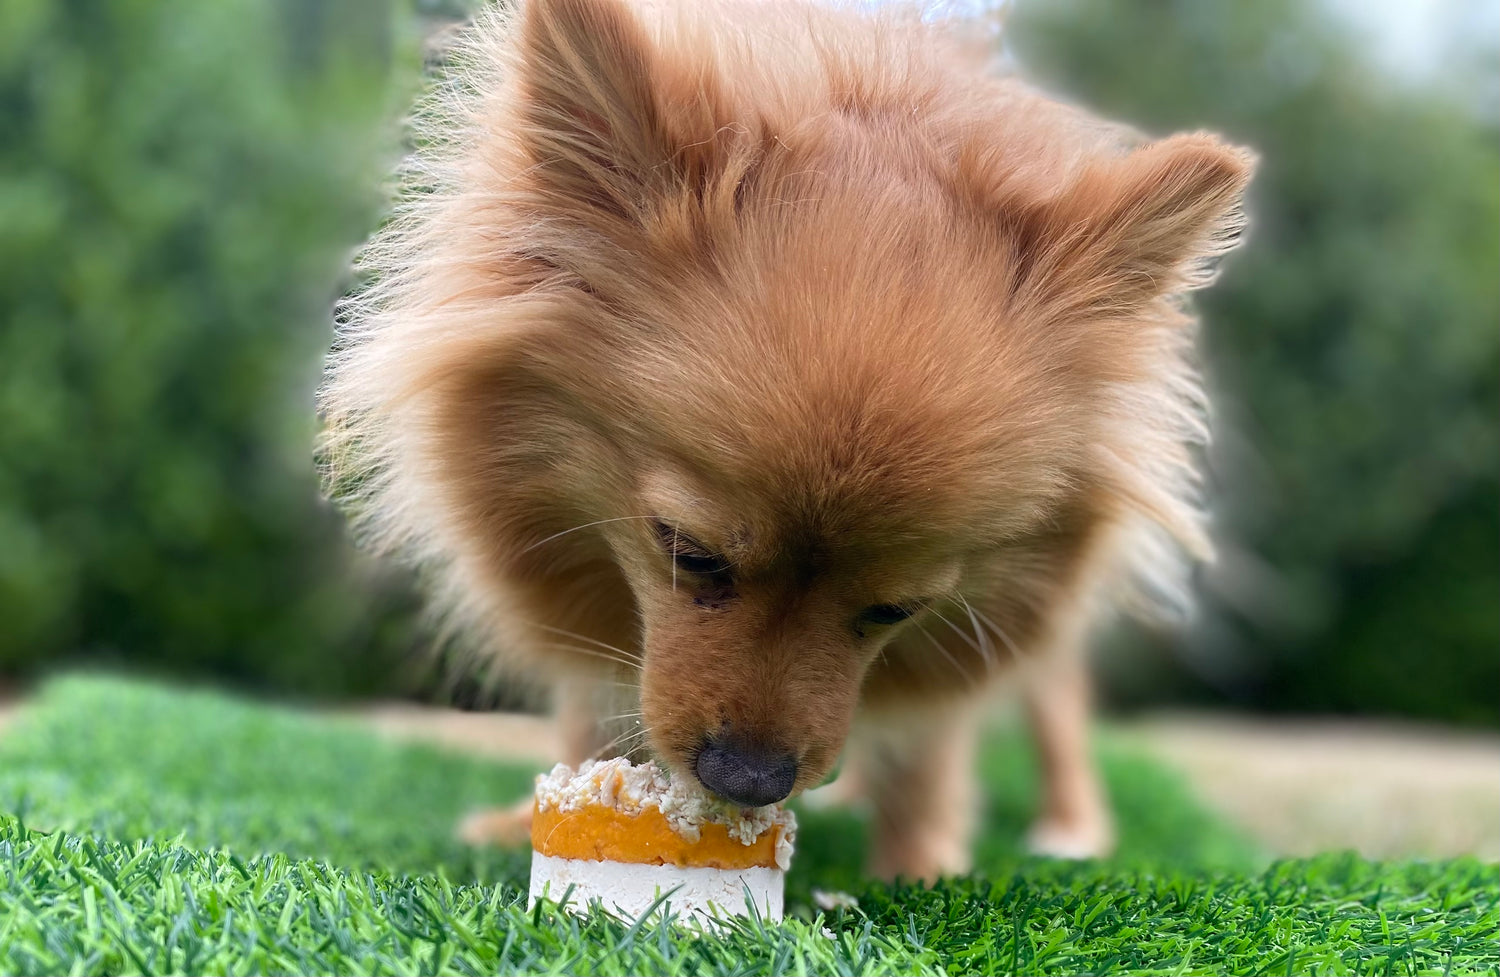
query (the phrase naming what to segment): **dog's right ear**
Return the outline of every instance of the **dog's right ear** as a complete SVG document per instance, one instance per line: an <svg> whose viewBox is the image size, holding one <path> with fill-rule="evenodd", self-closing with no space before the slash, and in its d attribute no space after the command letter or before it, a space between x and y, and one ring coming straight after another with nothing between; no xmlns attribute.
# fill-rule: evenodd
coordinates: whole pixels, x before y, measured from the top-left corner
<svg viewBox="0 0 1500 977"><path fill-rule="evenodd" d="M721 114L706 65L696 72L666 61L655 48L642 25L620 0L526 0L521 14L518 73L522 148L533 164L529 174L549 211L594 222L615 220L637 223L643 214L643 204L680 187L685 179L702 178L702 161L693 159L693 147L711 143Z"/></svg>

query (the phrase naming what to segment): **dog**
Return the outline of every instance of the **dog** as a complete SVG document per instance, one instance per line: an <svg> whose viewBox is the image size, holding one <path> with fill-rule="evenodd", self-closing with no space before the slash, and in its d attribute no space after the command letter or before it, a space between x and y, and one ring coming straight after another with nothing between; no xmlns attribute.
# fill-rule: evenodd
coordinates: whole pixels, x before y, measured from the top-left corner
<svg viewBox="0 0 1500 977"><path fill-rule="evenodd" d="M844 756L840 785L872 805L872 874L928 880L968 869L977 720L990 689L1019 688L1038 750L1043 787L1032 847L1081 858L1110 849L1111 816L1088 750L1089 683L1082 649L1092 624L1111 609L1179 601L1188 565L1210 554L1198 497L1197 454L1207 432L1188 292L1207 283L1240 234L1254 155L1203 132L1152 140L1064 104L996 71L960 28L905 14L792 0L633 4L620 0L525 0L517 11L484 13L457 44L451 73L422 108L402 206L362 254L363 284L344 306L321 400L329 477L368 540L417 562L450 622L513 671L550 684L570 763L608 754L649 756L735 805L772 805L818 785ZM486 814L465 829L476 841L524 838L526 811Z"/></svg>

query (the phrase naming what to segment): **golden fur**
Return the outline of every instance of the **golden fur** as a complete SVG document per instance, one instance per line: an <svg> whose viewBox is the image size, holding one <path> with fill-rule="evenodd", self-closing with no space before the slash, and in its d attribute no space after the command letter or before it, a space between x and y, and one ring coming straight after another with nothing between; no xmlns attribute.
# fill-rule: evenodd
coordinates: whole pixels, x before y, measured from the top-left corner
<svg viewBox="0 0 1500 977"><path fill-rule="evenodd" d="M1203 133L1150 142L993 74L954 32L906 17L787 2L628 5L620 0L529 0L517 16L486 12L458 47L455 73L423 109L402 210L364 254L370 284L346 308L323 396L332 476L369 537L426 567L450 618L513 669L554 682L577 752L646 749L688 776L705 737L727 732L796 757L796 790L819 784L856 728L852 776L878 806L874 870L927 878L965 865L966 783L975 692L1022 664L1049 781L1040 844L1101 848L1109 832L1082 738L1085 693L1076 649L1098 607L1137 595L1181 601L1180 551L1205 556L1192 454L1206 432L1184 292L1201 284L1238 233L1251 156ZM869 623L883 604L917 611L906 622ZM728 569L685 573L707 553Z"/></svg>

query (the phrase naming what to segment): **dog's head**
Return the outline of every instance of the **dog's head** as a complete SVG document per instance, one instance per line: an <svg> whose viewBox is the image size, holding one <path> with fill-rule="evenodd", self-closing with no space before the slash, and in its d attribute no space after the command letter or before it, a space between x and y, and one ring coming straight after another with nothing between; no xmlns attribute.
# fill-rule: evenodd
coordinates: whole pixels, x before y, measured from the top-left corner
<svg viewBox="0 0 1500 977"><path fill-rule="evenodd" d="M655 753L720 794L746 804L770 803L817 782L835 762L870 671L894 641L981 579L1001 588L1047 571L1060 517L1103 520L1133 505L1170 514L1185 456L1177 423L1192 379L1181 363L1190 324L1168 298L1194 284L1199 262L1225 245L1250 168L1247 155L1205 135L1177 137L1123 152L1089 146L1074 115L1022 90L989 80L919 28L770 5L744 36L720 36L694 13L648 31L617 0L530 0L515 27L503 101L477 111L491 130L470 158L467 193L450 194L426 235L423 322L449 322L461 305L472 326L462 338L413 345L401 369L439 362L409 388L447 391L422 416L423 461L441 472L463 565L557 578L608 565L597 579L627 587L641 629L641 707Z"/></svg>

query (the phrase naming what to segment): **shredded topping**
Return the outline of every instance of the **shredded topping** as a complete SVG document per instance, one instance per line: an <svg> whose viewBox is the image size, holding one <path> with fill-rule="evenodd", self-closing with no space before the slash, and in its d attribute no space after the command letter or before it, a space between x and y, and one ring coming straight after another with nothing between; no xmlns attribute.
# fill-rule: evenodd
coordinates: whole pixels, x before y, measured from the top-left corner
<svg viewBox="0 0 1500 977"><path fill-rule="evenodd" d="M667 772L654 764L636 765L621 757L601 761L587 760L576 770L562 763L536 778L535 798L538 810L578 811L591 806L607 807L626 815L635 815L648 808L656 808L667 820L673 831L689 842L697 842L701 836L700 825L711 822L723 825L732 838L747 846L773 827L781 827L776 848L776 863L782 871L789 867L797 823L793 812L773 805L761 807L742 807L717 798L693 785L673 781Z"/></svg>

